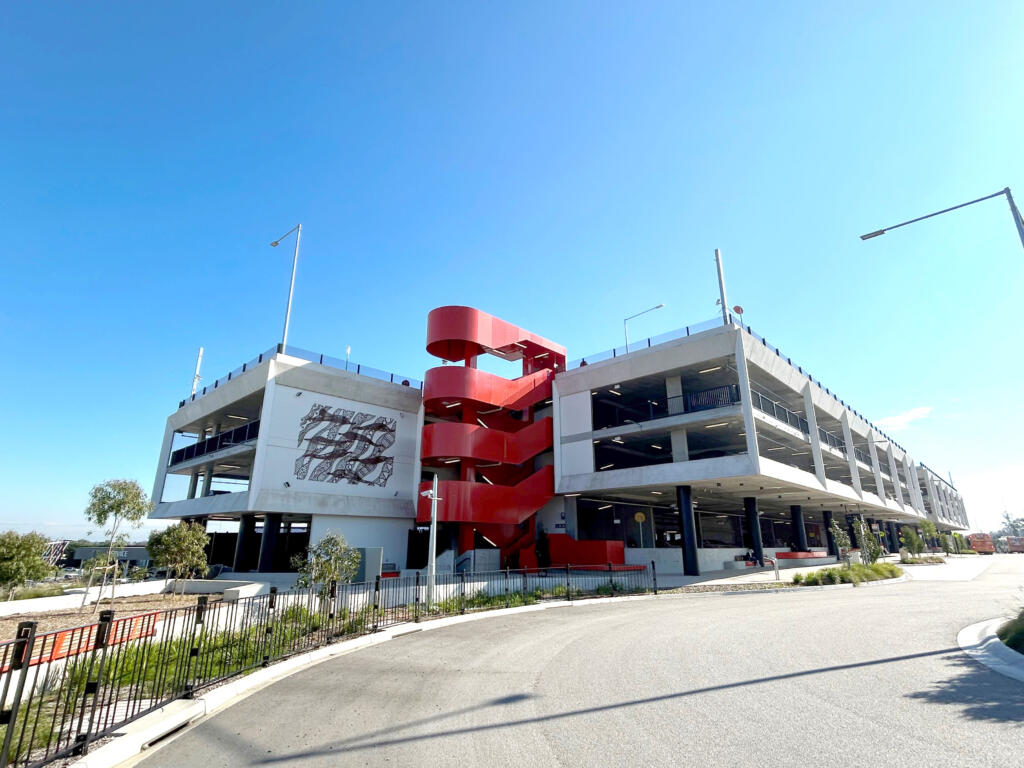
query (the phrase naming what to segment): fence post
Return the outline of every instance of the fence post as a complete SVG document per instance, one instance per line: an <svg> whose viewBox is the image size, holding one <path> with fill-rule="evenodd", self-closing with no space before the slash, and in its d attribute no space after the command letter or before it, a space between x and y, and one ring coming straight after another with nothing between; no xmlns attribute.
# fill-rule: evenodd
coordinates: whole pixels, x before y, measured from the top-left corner
<svg viewBox="0 0 1024 768"><path fill-rule="evenodd" d="M571 602L572 601L571 580L570 570L570 566L567 562L566 569L566 592L567 600Z"/></svg>
<svg viewBox="0 0 1024 768"><path fill-rule="evenodd" d="M209 598L205 595L200 595L197 600L189 657L186 663L183 691L184 698L193 698L195 687L195 683L192 677L198 666L198 660L202 635L201 627L204 623L204 616Z"/></svg>
<svg viewBox="0 0 1024 768"><path fill-rule="evenodd" d="M270 658L270 638L273 632L273 615L276 608L276 599L278 590L276 586L270 586L267 608L267 621L264 633L264 651L261 666L266 668L269 664Z"/></svg>
<svg viewBox="0 0 1024 768"><path fill-rule="evenodd" d="M376 632L378 630L379 622L380 598L381 576L377 575L375 579L374 596L372 619L372 631Z"/></svg>
<svg viewBox="0 0 1024 768"><path fill-rule="evenodd" d="M607 562L607 569L609 574L609 578L610 596L614 596L615 590L614 574L611 562Z"/></svg>
<svg viewBox="0 0 1024 768"><path fill-rule="evenodd" d="M105 610L100 612L93 646L90 656L78 725L78 731L75 740L74 754L86 754L91 740L91 734L94 724L98 698L99 685L102 679L103 668L114 614L114 610ZM86 707L86 701L89 696L93 696L90 711L88 727L83 730ZM100 659L95 679L92 673L96 660L97 651Z"/></svg>
<svg viewBox="0 0 1024 768"><path fill-rule="evenodd" d="M332 639L334 632L334 627L337 610L338 585L336 580L332 580L330 583L329 597L328 618L326 637L328 642Z"/></svg>
<svg viewBox="0 0 1024 768"><path fill-rule="evenodd" d="M528 590L528 586L527 573L526 569L523 569L522 574L522 586L523 586L522 590L524 597L524 601L525 603L525 598Z"/></svg>
<svg viewBox="0 0 1024 768"><path fill-rule="evenodd" d="M463 570L460 574L460 585L459 614L465 614L465 594L466 572Z"/></svg>
<svg viewBox="0 0 1024 768"><path fill-rule="evenodd" d="M656 569L655 561L651 560L651 575L653 586L653 591L656 596L658 593L658 589Z"/></svg>
<svg viewBox="0 0 1024 768"><path fill-rule="evenodd" d="M421 580L421 575L418 570L415 575L414 604L414 622L418 623L420 620L420 602Z"/></svg>
<svg viewBox="0 0 1024 768"><path fill-rule="evenodd" d="M3 704L6 704L6 695L4 701L0 701L0 724L6 726L0 758L0 766L7 766L10 761L10 746L15 727L28 672L35 639L37 623L33 621L19 622L16 633L14 646L8 672L8 676L19 670L18 681L10 709L2 709ZM5 687L4 694L8 693Z"/></svg>
<svg viewBox="0 0 1024 768"><path fill-rule="evenodd" d="M505 599L506 608L510 607L510 571L508 566L506 566L505 573Z"/></svg>

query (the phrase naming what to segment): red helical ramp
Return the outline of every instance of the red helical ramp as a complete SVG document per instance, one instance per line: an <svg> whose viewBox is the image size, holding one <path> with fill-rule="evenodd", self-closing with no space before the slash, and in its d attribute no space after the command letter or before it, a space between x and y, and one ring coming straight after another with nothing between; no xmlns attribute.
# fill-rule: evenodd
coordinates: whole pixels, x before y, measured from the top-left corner
<svg viewBox="0 0 1024 768"><path fill-rule="evenodd" d="M458 554L474 548L477 533L501 549L502 567L536 567L536 513L554 496L554 471L546 456L553 448L552 418L535 418L536 406L550 402L555 371L565 370L565 349L559 345L478 310L460 305L436 308L428 315L427 352L444 360L462 365L435 367L426 372L424 383L424 425L420 452L423 468L439 470L443 479L439 483L438 521L458 525ZM522 376L511 380L476 369L478 356L489 353L508 361L522 361ZM418 523L430 522L430 500L420 495L418 502ZM427 490L431 483L423 482L420 490Z"/></svg>

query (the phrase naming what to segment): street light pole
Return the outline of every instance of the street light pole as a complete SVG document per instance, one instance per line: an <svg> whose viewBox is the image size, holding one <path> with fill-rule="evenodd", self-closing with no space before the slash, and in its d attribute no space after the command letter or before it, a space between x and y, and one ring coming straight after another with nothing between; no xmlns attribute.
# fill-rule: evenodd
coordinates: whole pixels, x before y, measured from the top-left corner
<svg viewBox="0 0 1024 768"><path fill-rule="evenodd" d="M426 603L428 611L432 605L436 578L436 547L437 525L437 502L440 500L438 496L438 474L434 471L431 490L421 492L421 495L429 497L431 501L431 509L429 535L426 595Z"/></svg>
<svg viewBox="0 0 1024 768"><path fill-rule="evenodd" d="M286 350L294 286L301 235L302 224L300 223L287 232L281 237L270 243L271 247L277 247L279 243L293 232L296 232L292 269L282 339L281 350L284 354Z"/></svg>
<svg viewBox="0 0 1024 768"><path fill-rule="evenodd" d="M1012 196L1011 189L1007 187L1002 190L980 198L900 223L859 236L862 240L866 240L883 235L892 230L901 227L959 209L1003 195L1006 197L1022 246L1024 248L1024 220Z"/></svg>
<svg viewBox="0 0 1024 768"><path fill-rule="evenodd" d="M660 304L630 316L624 319L625 350L627 354L629 351L628 324L628 321L647 313L665 307L664 303L660 303Z"/></svg>
<svg viewBox="0 0 1024 768"><path fill-rule="evenodd" d="M720 249L715 248L715 257L720 293L720 300L723 318L723 324L729 325L729 313L726 292L724 274L721 257Z"/></svg>

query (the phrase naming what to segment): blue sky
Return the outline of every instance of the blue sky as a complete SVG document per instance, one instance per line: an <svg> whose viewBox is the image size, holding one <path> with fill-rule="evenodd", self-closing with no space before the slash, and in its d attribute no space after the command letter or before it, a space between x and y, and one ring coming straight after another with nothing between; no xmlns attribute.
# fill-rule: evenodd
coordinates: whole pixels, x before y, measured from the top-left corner
<svg viewBox="0 0 1024 768"><path fill-rule="evenodd" d="M9 345L0 386L0 526L78 535L90 485L112 477L132 477L151 487L164 421L189 387L198 346L205 346L203 372L210 381L279 340L292 251L267 245L300 220L304 227L290 342L352 360L418 377L432 362L423 349L427 311L445 303L472 304L566 345L572 358L621 344L622 317L663 301L667 307L630 323L637 339L711 317L717 292L712 252L723 248L731 303L743 304L751 325L873 421L916 415L890 433L917 458L954 477L976 522L992 524L1003 508L1024 514L1008 483L1022 465L1018 312L1024 281L1024 256L1005 203L998 199L863 243L858 234L1011 186L1024 203L1024 102L1019 99L1024 8L1020 3L678 3L358 4L355 3L6 4L0 33L0 225L3 231L0 330Z"/></svg>

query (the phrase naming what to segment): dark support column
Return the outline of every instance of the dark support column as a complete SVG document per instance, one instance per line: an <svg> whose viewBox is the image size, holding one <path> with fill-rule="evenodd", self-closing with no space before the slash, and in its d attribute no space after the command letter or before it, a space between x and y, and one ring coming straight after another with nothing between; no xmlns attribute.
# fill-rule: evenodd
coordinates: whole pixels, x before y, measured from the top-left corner
<svg viewBox="0 0 1024 768"><path fill-rule="evenodd" d="M274 561L277 542L283 515L279 513L269 513L264 516L264 523L257 570L262 573L272 572L275 565Z"/></svg>
<svg viewBox="0 0 1024 768"><path fill-rule="evenodd" d="M240 521L232 571L243 572L251 570L252 558L252 551L255 547L255 514L242 514Z"/></svg>
<svg viewBox="0 0 1024 768"><path fill-rule="evenodd" d="M834 557L838 557L838 549L833 535L831 531L831 527L833 520L833 513L830 511L824 511L823 516L828 554Z"/></svg>
<svg viewBox="0 0 1024 768"><path fill-rule="evenodd" d="M896 553L899 549L899 540L896 531L895 522L889 521L886 525L889 541L889 548L891 552Z"/></svg>
<svg viewBox="0 0 1024 768"><path fill-rule="evenodd" d="M757 500L753 497L745 497L743 501L748 529L750 530L753 554L754 559L763 567L765 563L759 516L757 506Z"/></svg>
<svg viewBox="0 0 1024 768"><path fill-rule="evenodd" d="M794 541L791 547L792 551L805 552L809 551L803 513L801 505L791 505L790 509L791 515L791 525L794 536Z"/></svg>
<svg viewBox="0 0 1024 768"><path fill-rule="evenodd" d="M857 548L858 546L854 523L856 516L847 514L845 517L851 544L851 548Z"/></svg>
<svg viewBox="0 0 1024 768"><path fill-rule="evenodd" d="M700 570L698 562L698 545L695 518L692 502L692 491L691 486L676 486L676 493L682 538L683 571L686 576L700 576Z"/></svg>

